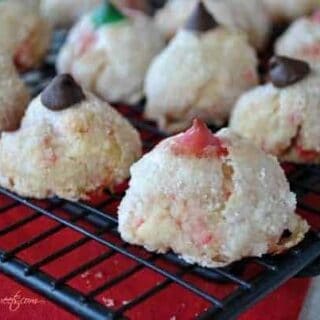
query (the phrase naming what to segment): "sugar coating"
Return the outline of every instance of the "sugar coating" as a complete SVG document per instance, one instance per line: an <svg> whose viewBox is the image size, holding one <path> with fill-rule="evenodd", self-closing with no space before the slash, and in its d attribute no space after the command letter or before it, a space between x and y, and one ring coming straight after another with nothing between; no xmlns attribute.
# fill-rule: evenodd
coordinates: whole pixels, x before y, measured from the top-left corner
<svg viewBox="0 0 320 320"><path fill-rule="evenodd" d="M256 69L257 61L254 49L250 47L245 38L241 32L229 31L222 27L220 27L202 34L199 34L182 29L169 44L167 48L153 60L146 77L145 86L145 91L147 99L146 112L146 117L157 121L160 127L165 130L171 132L182 130L188 127L194 117L199 117L208 123L221 125L226 121L237 98L245 91L259 82Z"/></svg>
<svg viewBox="0 0 320 320"><path fill-rule="evenodd" d="M280 55L283 55L299 59L310 61L320 61L320 20L313 18L304 17L299 19L292 23L292 24L282 36L277 39L275 46L275 52Z"/></svg>
<svg viewBox="0 0 320 320"><path fill-rule="evenodd" d="M71 31L66 44L62 49L58 57L57 64L57 70L61 73L71 73L76 80L86 88L94 92L106 100L112 102L116 102L137 103L143 96L142 87L146 71L152 59L164 47L164 42L159 31L155 27L150 19L144 15L136 12L134 15L123 21L109 25L103 26L95 30L92 22L91 15L85 16Z"/></svg>
<svg viewBox="0 0 320 320"><path fill-rule="evenodd" d="M31 10L25 3L16 1L2 1L0 4L0 46L1 50L6 50L14 59L18 68L23 70L37 67L42 61L50 44L51 30L50 25L36 13L36 10Z"/></svg>
<svg viewBox="0 0 320 320"><path fill-rule="evenodd" d="M274 20L291 20L296 18L310 13L317 8L320 4L319 0L262 0L263 4L265 5L266 9Z"/></svg>
<svg viewBox="0 0 320 320"><path fill-rule="evenodd" d="M296 200L294 194L290 192L284 173L275 158L266 154L228 129L222 129L217 135L230 153L225 157L200 157L178 155L171 150L176 137L165 140L131 167L131 179L129 188L119 207L119 230L123 239L130 243L144 246L148 250L163 253L172 250L188 262L195 263L205 267L220 267L247 256L260 256L266 253L279 253L301 241L308 229L307 223L295 214ZM285 230L292 231L290 238L280 238Z"/></svg>
<svg viewBox="0 0 320 320"><path fill-rule="evenodd" d="M105 187L110 188L123 181L128 177L130 165L141 156L141 143L138 133L124 118L105 102L86 92L87 99L63 111L52 111L43 106L39 96L32 101L28 108L19 130L12 133L3 133L0 143L0 185L21 195L36 198L46 198L56 195L63 198L75 200L87 197L89 193Z"/></svg>
<svg viewBox="0 0 320 320"><path fill-rule="evenodd" d="M216 20L221 24L233 30L243 30L247 35L251 44L257 48L262 49L266 43L268 39L270 28L270 20L263 7L260 0L226 0L222 1L210 0L203 1L206 5L209 12L213 14ZM158 11L155 17L155 21L157 25L167 38L172 38L176 33L185 23L187 19L191 14L196 5L197 0L172 0L167 2L164 8Z"/></svg>
<svg viewBox="0 0 320 320"><path fill-rule="evenodd" d="M267 152L277 156L280 160L301 163L319 163L320 159L320 94L319 90L320 82L320 68L319 64L313 64L311 74L301 81L293 85L281 89L274 87L271 83L259 86L246 93L240 98L235 107L230 122L230 127L239 134L249 139L261 148Z"/></svg>
<svg viewBox="0 0 320 320"><path fill-rule="evenodd" d="M74 23L78 19L91 10L103 2L102 0L76 0L78 1L70 0L42 0L40 9L42 14L55 26L60 27L67 27Z"/></svg>
<svg viewBox="0 0 320 320"><path fill-rule="evenodd" d="M0 123L0 132L13 130L18 129L21 120L23 116L29 100L29 94L26 87L20 79L9 55L5 54L0 54Z"/></svg>

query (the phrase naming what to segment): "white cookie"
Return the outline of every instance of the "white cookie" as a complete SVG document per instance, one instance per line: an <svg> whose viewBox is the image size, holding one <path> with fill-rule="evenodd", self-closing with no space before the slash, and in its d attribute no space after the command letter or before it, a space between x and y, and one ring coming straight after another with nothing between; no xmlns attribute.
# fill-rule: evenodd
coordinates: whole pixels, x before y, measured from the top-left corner
<svg viewBox="0 0 320 320"><path fill-rule="evenodd" d="M319 124L320 120L320 65L312 65L312 71L306 78L292 85L282 88L277 88L271 83L266 84L253 89L242 96L237 103L233 112L230 123L230 127L240 135L249 139L265 151L274 155L283 161L290 161L300 163L320 163L320 128Z"/></svg>
<svg viewBox="0 0 320 320"><path fill-rule="evenodd" d="M292 24L283 35L278 38L275 45L275 50L276 54L281 55L287 56L304 60L311 61L320 62L320 16L318 12L314 16L310 17L304 17L299 19L292 23Z"/></svg>
<svg viewBox="0 0 320 320"><path fill-rule="evenodd" d="M23 116L29 100L29 94L24 84L20 79L9 55L5 54L0 54L0 132L6 131L10 131L18 129L20 125L20 122Z"/></svg>
<svg viewBox="0 0 320 320"><path fill-rule="evenodd" d="M320 6L319 0L262 0L263 4L265 5L266 9L275 21L288 20L292 20L296 18L310 13L318 7Z"/></svg>
<svg viewBox="0 0 320 320"><path fill-rule="evenodd" d="M208 131L203 123L196 121L193 128L184 133L168 139L162 142L131 167L131 182L119 209L119 230L123 239L130 243L143 246L148 250L163 253L172 250L188 262L195 263L205 267L220 267L249 256L260 256L266 253L280 253L301 241L308 229L307 223L295 214L296 201L294 194L290 192L284 173L275 158L267 155L245 140L226 129L221 130L214 136ZM282 236L287 229L292 234L288 237Z"/></svg>
<svg viewBox="0 0 320 320"><path fill-rule="evenodd" d="M6 50L12 57L19 70L24 70L36 67L40 65L50 45L51 31L50 25L34 10L31 10L26 4L15 1L2 1L0 4L0 44L1 50Z"/></svg>
<svg viewBox="0 0 320 320"><path fill-rule="evenodd" d="M34 99L29 106L18 131L11 133L3 133L0 143L0 185L21 195L36 198L46 198L56 195L63 198L75 200L87 198L89 193L105 188L111 188L117 184L123 182L129 175L129 167L141 154L141 142L137 131L130 125L128 121L105 102L88 93L85 93L85 100L75 104L64 110L54 111L43 105L41 95Z"/></svg>
<svg viewBox="0 0 320 320"><path fill-rule="evenodd" d="M257 58L254 50L247 42L242 33L227 30L221 26L201 34L187 30L181 30L162 53L155 58L147 74L145 84L145 91L147 99L146 112L147 118L156 120L160 127L166 131L173 132L187 128L195 116L199 117L208 123L221 125L226 121L237 98L245 91L258 83L257 68Z"/></svg>
<svg viewBox="0 0 320 320"><path fill-rule="evenodd" d="M263 7L260 0L204 0L209 12L213 14L216 20L223 25L234 30L243 30L247 35L252 45L261 50L265 45L268 39L270 28L270 20ZM194 8L198 0L172 0L167 2L164 8L158 11L155 17L156 24L160 28L167 38L172 38L176 33L184 24Z"/></svg>
<svg viewBox="0 0 320 320"><path fill-rule="evenodd" d="M92 21L92 14L86 16L72 29L67 41L59 54L57 62L57 69L59 73L71 73L78 82L87 89L92 91L109 102L124 102L132 104L138 102L143 96L142 89L146 71L152 59L164 47L164 42L159 31L155 27L150 19L141 13L135 12L133 16L128 17L124 20L112 24L108 24L95 28Z"/></svg>
<svg viewBox="0 0 320 320"><path fill-rule="evenodd" d="M40 5L41 12L54 26L59 27L67 27L71 25L75 22L81 17L103 2L102 0L75 0L41 0L41 7Z"/></svg>

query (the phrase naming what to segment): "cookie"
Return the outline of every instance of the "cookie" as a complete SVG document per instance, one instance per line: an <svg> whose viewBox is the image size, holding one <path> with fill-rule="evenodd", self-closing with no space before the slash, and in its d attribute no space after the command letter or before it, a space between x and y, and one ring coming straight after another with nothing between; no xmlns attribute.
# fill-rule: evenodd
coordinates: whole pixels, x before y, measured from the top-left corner
<svg viewBox="0 0 320 320"><path fill-rule="evenodd" d="M320 82L320 68L319 64L309 64L299 60L282 57L278 57L271 65L271 82L257 87L246 93L240 98L236 105L231 118L230 127L239 134L249 139L265 151L276 156L282 161L287 161L299 163L320 163L320 129L319 125L320 117L320 94L319 90Z"/></svg>
<svg viewBox="0 0 320 320"><path fill-rule="evenodd" d="M2 51L5 50L11 55L18 69L22 71L39 66L42 62L50 44L51 32L50 25L38 14L36 10L31 10L33 6L29 6L22 2L16 1L0 1L0 46Z"/></svg>
<svg viewBox="0 0 320 320"><path fill-rule="evenodd" d="M213 135L200 120L196 120L192 128L182 134L166 139L132 166L129 188L119 207L119 230L123 239L129 243L143 246L148 250L163 253L172 250L186 261L206 267L221 267L243 258L251 256L260 256L266 253L280 253L301 241L308 229L307 223L295 214L296 202L295 195L291 193L283 171L275 158L266 154L244 139L238 136L228 129L224 129Z"/></svg>
<svg viewBox="0 0 320 320"><path fill-rule="evenodd" d="M69 27L85 14L87 13L103 2L103 0L76 0L78 1L70 0L41 0L41 5L40 7L42 15L56 27Z"/></svg>
<svg viewBox="0 0 320 320"><path fill-rule="evenodd" d="M203 0L208 10L215 18L219 23L233 30L241 30L246 33L251 44L258 49L262 49L268 41L270 30L270 20L263 7L260 0L226 0L222 1L210 0ZM167 39L171 39L184 24L192 12L199 1L197 0L172 0L167 2L166 6L157 12L155 19L156 23L159 28L163 32Z"/></svg>
<svg viewBox="0 0 320 320"><path fill-rule="evenodd" d="M20 122L23 116L29 100L29 94L26 87L20 79L14 66L10 56L6 54L0 54L0 132L7 131L12 131L18 129L20 125Z"/></svg>
<svg viewBox="0 0 320 320"><path fill-rule="evenodd" d="M110 4L106 4L92 13L84 17L72 30L65 45L58 56L57 69L59 73L71 73L78 82L87 89L92 91L109 102L123 102L131 104L137 103L143 96L142 89L146 71L152 59L164 47L164 42L159 31L155 27L150 18L137 11L130 11L130 16L123 13Z"/></svg>
<svg viewBox="0 0 320 320"><path fill-rule="evenodd" d="M301 16L309 14L318 7L320 4L318 0L262 0L265 7L269 14L275 22L289 21Z"/></svg>
<svg viewBox="0 0 320 320"><path fill-rule="evenodd" d="M70 75L61 75L56 77L46 89L31 102L22 121L20 129L12 133L3 133L0 142L0 185L23 196L42 199L54 196L73 200L86 199L90 193L106 188L112 189L115 185L124 181L129 175L129 167L141 154L141 143L138 133L122 116L106 103L79 87Z"/></svg>
<svg viewBox="0 0 320 320"><path fill-rule="evenodd" d="M313 16L309 17L303 17L298 19L291 24L284 34L277 39L275 46L275 51L277 55L282 55L309 61L320 62L320 12L316 12Z"/></svg>
<svg viewBox="0 0 320 320"><path fill-rule="evenodd" d="M155 120L162 129L169 132L175 132L186 128L191 124L193 117L198 117L211 124L221 125L225 123L236 100L242 93L258 83L257 66L257 58L254 50L247 42L243 32L231 31L217 24L207 31L199 31L189 28L187 22L184 28L171 41L166 49L154 59L147 73L145 84L145 90L147 101L145 114L148 119ZM202 6L202 10L206 10L204 6L200 4L196 11ZM207 17L214 19L207 11Z"/></svg>

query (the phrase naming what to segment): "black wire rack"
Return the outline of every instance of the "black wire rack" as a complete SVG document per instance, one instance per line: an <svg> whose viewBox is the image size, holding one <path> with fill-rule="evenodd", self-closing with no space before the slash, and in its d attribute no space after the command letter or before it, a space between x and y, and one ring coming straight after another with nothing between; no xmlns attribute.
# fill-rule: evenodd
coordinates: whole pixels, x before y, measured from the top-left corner
<svg viewBox="0 0 320 320"><path fill-rule="evenodd" d="M292 277L297 276L316 276L320 270L320 235L317 229L312 230L301 244L282 255L246 259L225 268L203 268L185 263L172 253L161 255L149 253L140 248L123 243L117 231L117 223L116 210L127 186L123 185L114 193L106 191L90 202L74 202L55 198L44 201L37 201L23 198L0 187L0 271L55 302L79 317L87 319L130 319L134 310L146 310L151 306L159 310L163 303L162 297L171 292L179 292L183 301L184 294L194 301L198 301L201 307L194 319L233 319ZM287 165L285 169L292 188L297 193L299 211L313 221L320 218L320 167ZM116 108L129 119L140 132L144 142L144 151L148 150L166 136L151 123L142 120L142 106L130 107L119 105ZM52 51L49 55L46 64L39 70L25 74L24 78L35 96L43 89L54 75L55 54L64 36L57 32ZM112 292L121 291L125 282L146 281L150 272L158 280L139 292L133 292L129 300L123 300L118 304L113 302ZM101 280L97 286L83 288L76 285L75 279L84 278L99 267L100 271L95 274ZM74 242L63 243L63 232L74 232ZM89 252L83 261L75 263L72 258L78 252ZM25 231L37 222L39 226L39 232L31 235ZM55 237L60 239L55 248L46 248L48 241ZM31 261L26 258L32 249L37 256ZM61 268L61 262L64 266L58 275L56 270ZM102 295L108 291L108 300ZM139 318L135 315L135 319L148 319L143 316ZM88 244L95 250L88 250ZM40 227L46 225L46 230ZM166 300L166 306L171 302ZM124 296L129 292L125 291Z"/></svg>

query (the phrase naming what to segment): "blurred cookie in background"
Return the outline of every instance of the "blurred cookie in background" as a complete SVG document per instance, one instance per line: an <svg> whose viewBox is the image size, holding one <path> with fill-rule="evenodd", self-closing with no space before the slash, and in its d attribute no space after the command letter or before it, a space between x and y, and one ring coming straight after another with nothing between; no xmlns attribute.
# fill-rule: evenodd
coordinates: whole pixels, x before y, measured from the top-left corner
<svg viewBox="0 0 320 320"><path fill-rule="evenodd" d="M311 64L304 61L281 56L276 56L270 61L269 82L259 86L243 94L236 104L230 122L230 127L237 133L253 142L263 150L277 157L281 161L286 161L298 163L320 163L320 90L320 64Z"/></svg>
<svg viewBox="0 0 320 320"><path fill-rule="evenodd" d="M307 16L299 18L293 22L285 32L276 40L275 47L275 53L279 55L283 55L304 60L316 62L320 62L320 11L316 11L312 16Z"/></svg>
<svg viewBox="0 0 320 320"><path fill-rule="evenodd" d="M148 67L155 55L159 53L166 44L160 32L155 26L152 19L141 11L129 10L122 12L110 3L104 4L81 19L72 29L57 59L57 69L59 73L71 73L76 80L85 88L93 92L109 102L123 102L131 104L137 103L143 96L143 84Z"/></svg>
<svg viewBox="0 0 320 320"><path fill-rule="evenodd" d="M69 27L78 20L81 16L85 14L103 2L103 0L50 0L41 0L41 7L40 5L42 15L56 27Z"/></svg>
<svg viewBox="0 0 320 320"><path fill-rule="evenodd" d="M161 129L170 132L176 132L187 128L195 116L210 124L221 126L227 121L232 108L238 97L248 89L258 84L257 66L258 62L254 48L250 46L244 33L240 31L233 31L217 23L201 2L189 18L183 29L179 31L169 44L153 61L147 73L145 84L146 104L145 115L148 119L155 120Z"/></svg>
<svg viewBox="0 0 320 320"><path fill-rule="evenodd" d="M202 2L205 4L208 10L220 24L233 30L240 30L246 33L251 44L258 49L263 49L269 38L271 26L269 18L260 0L203 0ZM167 39L171 38L184 24L199 1L200 0L191 0L187 1L183 0L172 0L167 2L164 8L160 9L156 14L155 19L157 25L165 35Z"/></svg>
<svg viewBox="0 0 320 320"><path fill-rule="evenodd" d="M37 10L32 10L33 6L29 6L25 3L20 1L2 1L0 4L0 47L2 51L6 51L12 58L15 64L20 71L24 71L33 68L38 67L42 62L50 45L51 33L51 28L49 23L42 17L40 15Z"/></svg>
<svg viewBox="0 0 320 320"><path fill-rule="evenodd" d="M312 11L320 7L320 0L262 0L262 1L273 20L276 22L290 21L298 17L312 13Z"/></svg>

